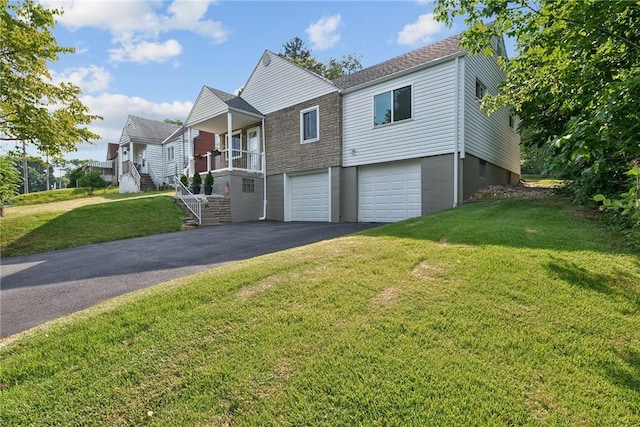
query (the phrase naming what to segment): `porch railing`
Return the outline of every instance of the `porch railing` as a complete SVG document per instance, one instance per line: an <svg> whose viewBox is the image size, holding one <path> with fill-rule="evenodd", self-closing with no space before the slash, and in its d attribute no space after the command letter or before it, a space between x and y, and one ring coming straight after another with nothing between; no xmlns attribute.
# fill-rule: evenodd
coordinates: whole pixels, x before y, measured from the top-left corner
<svg viewBox="0 0 640 427"><path fill-rule="evenodd" d="M162 183L161 181L156 174L152 167L150 162L147 162L147 169L152 180L156 187L156 190L159 190L159 188Z"/></svg>
<svg viewBox="0 0 640 427"><path fill-rule="evenodd" d="M140 190L140 184L141 178L139 173L137 169L133 163L128 160L123 162L123 174L130 174L134 180L137 189Z"/></svg>
<svg viewBox="0 0 640 427"><path fill-rule="evenodd" d="M262 153L255 151L237 150L233 149L232 152L232 162L231 162L233 169L238 169L255 172L262 172ZM222 154L227 169L229 166L228 151L224 151ZM226 168L223 164L222 168Z"/></svg>
<svg viewBox="0 0 640 427"><path fill-rule="evenodd" d="M197 218L198 224L202 224L202 203L201 198L195 195L185 186L180 181L178 177L175 178L176 186L176 195L184 204L191 213Z"/></svg>

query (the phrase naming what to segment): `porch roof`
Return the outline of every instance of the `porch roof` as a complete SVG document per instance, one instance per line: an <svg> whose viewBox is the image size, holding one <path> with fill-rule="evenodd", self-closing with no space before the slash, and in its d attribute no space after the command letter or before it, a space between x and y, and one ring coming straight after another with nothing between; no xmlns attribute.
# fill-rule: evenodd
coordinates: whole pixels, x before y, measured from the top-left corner
<svg viewBox="0 0 640 427"><path fill-rule="evenodd" d="M204 86L187 119L185 125L192 128L218 134L226 133L228 129L227 113L231 113L232 119L232 124L234 129L240 128L251 125L263 119L264 115L245 100L239 96L228 93L208 86Z"/></svg>

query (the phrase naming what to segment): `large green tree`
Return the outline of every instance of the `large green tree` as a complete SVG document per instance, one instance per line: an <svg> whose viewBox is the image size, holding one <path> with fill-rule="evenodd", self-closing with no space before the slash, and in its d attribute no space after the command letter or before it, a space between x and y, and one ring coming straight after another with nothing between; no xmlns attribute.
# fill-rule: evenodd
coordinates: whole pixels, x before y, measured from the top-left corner
<svg viewBox="0 0 640 427"><path fill-rule="evenodd" d="M339 77L345 74L349 74L357 71L363 68L359 57L354 54L343 55L341 59L337 59L331 58L326 64L319 61L312 55L311 50L307 48L303 40L298 37L295 37L283 45L284 51L278 54L287 58L293 62L319 75L331 80Z"/></svg>
<svg viewBox="0 0 640 427"><path fill-rule="evenodd" d="M4 203L13 196L18 194L19 185L21 181L21 176L20 172L16 167L14 160L6 156L0 156L0 216L4 216Z"/></svg>
<svg viewBox="0 0 640 427"><path fill-rule="evenodd" d="M49 10L31 0L17 1L0 0L0 139L11 141L26 141L34 145L38 151L54 158L60 158L64 152L74 151L78 144L100 138L83 126L101 117L90 114L88 109L77 97L82 93L78 87L70 83L53 83L48 67L49 64L56 61L60 54L75 52L73 48L60 47L52 34L56 16L62 13L57 10Z"/></svg>
<svg viewBox="0 0 640 427"><path fill-rule="evenodd" d="M468 29L465 33L463 43L473 53L490 51L491 39L504 34L515 39L517 53L513 58L501 60L507 77L498 95L486 97L483 103L488 112L509 105L521 119L521 129L527 132L523 143L541 147L545 154L549 168L573 180L572 188L577 199L587 201L597 193L615 194L629 187L631 180L628 172L640 158L640 1L562 0L436 0L435 18L451 24L456 16L463 16Z"/></svg>

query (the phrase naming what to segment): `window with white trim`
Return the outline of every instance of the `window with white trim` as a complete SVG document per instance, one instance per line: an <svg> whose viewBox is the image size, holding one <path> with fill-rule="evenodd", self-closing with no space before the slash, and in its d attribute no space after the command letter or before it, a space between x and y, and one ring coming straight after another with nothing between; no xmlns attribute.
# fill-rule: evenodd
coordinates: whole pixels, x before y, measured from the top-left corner
<svg viewBox="0 0 640 427"><path fill-rule="evenodd" d="M173 161L175 157L175 148L174 146L171 146L167 147L167 160L169 161Z"/></svg>
<svg viewBox="0 0 640 427"><path fill-rule="evenodd" d="M319 140L319 106L314 106L314 107L303 110L300 113L300 135L301 143L306 143L313 142Z"/></svg>
<svg viewBox="0 0 640 427"><path fill-rule="evenodd" d="M374 105L374 126L378 126L412 118L412 88L410 85L401 88L375 95L373 103Z"/></svg>
<svg viewBox="0 0 640 427"><path fill-rule="evenodd" d="M241 131L236 131L232 136L232 158L235 159L242 157L242 135ZM228 160L228 141L229 139L227 134L225 138L226 142L224 152L224 156L225 160Z"/></svg>
<svg viewBox="0 0 640 427"><path fill-rule="evenodd" d="M480 80L476 79L475 88L475 92L476 98L480 99L484 97L486 95L487 91L486 85L483 84Z"/></svg>

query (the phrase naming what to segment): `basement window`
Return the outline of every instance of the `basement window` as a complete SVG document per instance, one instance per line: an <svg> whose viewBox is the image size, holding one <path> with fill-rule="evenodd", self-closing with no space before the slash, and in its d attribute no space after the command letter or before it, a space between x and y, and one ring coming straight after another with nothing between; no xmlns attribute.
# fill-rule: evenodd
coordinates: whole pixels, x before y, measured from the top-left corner
<svg viewBox="0 0 640 427"><path fill-rule="evenodd" d="M255 180L253 179L247 178L243 178L242 183L242 191L245 193L254 193L255 191Z"/></svg>
<svg viewBox="0 0 640 427"><path fill-rule="evenodd" d="M479 177L484 179L485 177L486 179L486 163L488 163L484 160L480 159L479 162Z"/></svg>

